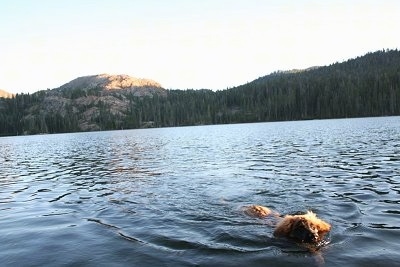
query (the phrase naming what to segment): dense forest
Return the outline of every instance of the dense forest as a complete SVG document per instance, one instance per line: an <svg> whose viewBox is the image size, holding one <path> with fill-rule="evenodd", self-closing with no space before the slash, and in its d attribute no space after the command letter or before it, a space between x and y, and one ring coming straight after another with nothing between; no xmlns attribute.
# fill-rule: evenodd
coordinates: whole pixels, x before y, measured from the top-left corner
<svg viewBox="0 0 400 267"><path fill-rule="evenodd" d="M194 125L295 120L376 116L400 115L400 52L396 50L382 50L340 63L298 71L276 72L240 86L219 91L203 90L166 90L166 94L154 94L142 96L137 96L131 93L108 92L105 99L101 90L64 92L52 90L42 91L32 94L18 94L12 98L0 98L0 135L11 135L68 132L91 130L103 130ZM48 108L62 102L62 109ZM86 104L77 105L85 98ZM120 103L117 108L113 106L116 102ZM92 127L83 127L90 124ZM93 101L87 101L90 97Z"/></svg>

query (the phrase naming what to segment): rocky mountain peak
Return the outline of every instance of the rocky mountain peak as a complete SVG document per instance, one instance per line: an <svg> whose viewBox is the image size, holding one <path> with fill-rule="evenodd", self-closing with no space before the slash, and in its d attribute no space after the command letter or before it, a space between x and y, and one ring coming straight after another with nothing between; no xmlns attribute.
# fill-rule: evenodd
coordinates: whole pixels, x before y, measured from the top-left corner
<svg viewBox="0 0 400 267"><path fill-rule="evenodd" d="M0 88L0 97L6 98L10 98L14 96L15 95L4 90L1 90Z"/></svg>
<svg viewBox="0 0 400 267"><path fill-rule="evenodd" d="M73 90L74 89L80 89L84 90L97 89L107 90L134 89L142 87L153 88L162 88L160 84L150 79L136 78L126 75L120 75L98 74L100 75L95 75L79 77L59 87L59 89Z"/></svg>

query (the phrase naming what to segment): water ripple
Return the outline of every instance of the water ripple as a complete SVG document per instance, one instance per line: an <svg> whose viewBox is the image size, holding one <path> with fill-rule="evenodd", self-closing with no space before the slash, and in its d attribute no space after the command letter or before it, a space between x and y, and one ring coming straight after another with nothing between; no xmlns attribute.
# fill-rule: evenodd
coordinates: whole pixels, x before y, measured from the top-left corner
<svg viewBox="0 0 400 267"><path fill-rule="evenodd" d="M382 265L382 258L391 263L400 262L398 254L400 233L398 222L400 217L400 117L254 124L174 128L0 138L0 163L2 170L0 178L0 260L4 266L100 265L165 266L265 266L266 262L275 266L318 266L322 261L327 266L344 266ZM240 207L255 203L271 207L283 214L311 210L332 224L329 243L316 253L310 253L307 248L286 240L273 238L273 230L267 221L244 216Z"/></svg>

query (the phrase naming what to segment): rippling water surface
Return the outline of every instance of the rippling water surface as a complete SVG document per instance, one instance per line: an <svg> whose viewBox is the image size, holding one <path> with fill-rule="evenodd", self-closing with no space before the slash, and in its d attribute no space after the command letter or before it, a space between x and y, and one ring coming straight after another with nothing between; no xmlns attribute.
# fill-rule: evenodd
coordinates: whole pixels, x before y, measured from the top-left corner
<svg viewBox="0 0 400 267"><path fill-rule="evenodd" d="M0 137L0 262L2 266L281 266L394 266L400 263L400 117L289 122L172 128L14 137ZM252 218L243 214L241 207L250 204L261 204L285 213L312 210L333 226L329 237L330 243L315 254L292 242L273 238L271 227L263 220Z"/></svg>

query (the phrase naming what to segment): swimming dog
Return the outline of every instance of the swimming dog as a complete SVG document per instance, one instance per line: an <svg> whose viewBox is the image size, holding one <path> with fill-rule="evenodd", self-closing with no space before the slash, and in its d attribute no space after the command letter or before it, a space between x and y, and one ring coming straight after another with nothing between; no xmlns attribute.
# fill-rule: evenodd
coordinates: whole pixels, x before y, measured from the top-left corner
<svg viewBox="0 0 400 267"><path fill-rule="evenodd" d="M293 240L297 242L311 244L318 244L324 239L325 235L329 232L331 228L330 224L318 218L317 218L316 214L310 211L304 214L298 215L288 215L282 216L278 213L266 207L261 206L257 205L253 205L244 208L244 211L247 215L260 218L265 218L271 216L276 219L277 222L274 231L274 237L285 237Z"/></svg>

